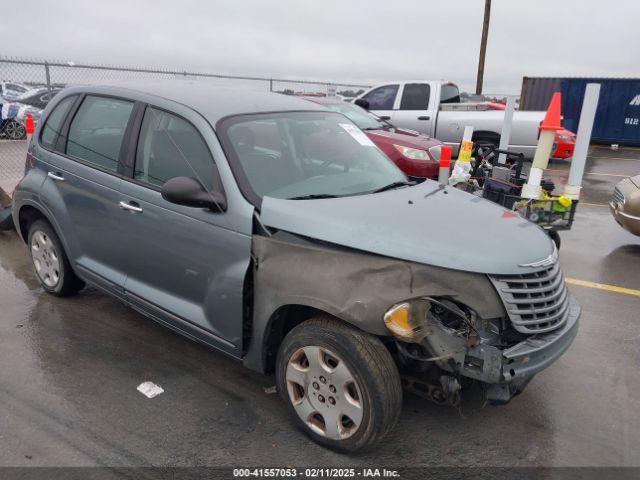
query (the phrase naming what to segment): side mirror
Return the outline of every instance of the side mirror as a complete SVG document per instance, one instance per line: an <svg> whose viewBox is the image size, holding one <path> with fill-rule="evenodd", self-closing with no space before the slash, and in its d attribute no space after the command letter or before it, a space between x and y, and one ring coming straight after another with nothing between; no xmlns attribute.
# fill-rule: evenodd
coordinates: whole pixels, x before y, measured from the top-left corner
<svg viewBox="0 0 640 480"><path fill-rule="evenodd" d="M353 102L357 105L366 110L368 110L370 109L370 105L368 101L364 99L357 99Z"/></svg>
<svg viewBox="0 0 640 480"><path fill-rule="evenodd" d="M161 189L161 196L170 203L192 207L208 208L213 211L220 212L226 210L227 205L225 195L219 191L208 192L199 181L189 177L176 177L165 182Z"/></svg>

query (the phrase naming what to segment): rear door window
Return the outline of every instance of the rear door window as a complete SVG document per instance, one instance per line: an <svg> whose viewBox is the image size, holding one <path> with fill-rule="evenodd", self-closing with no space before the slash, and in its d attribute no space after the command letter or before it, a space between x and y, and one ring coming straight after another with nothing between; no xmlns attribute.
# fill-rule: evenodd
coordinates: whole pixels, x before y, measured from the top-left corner
<svg viewBox="0 0 640 480"><path fill-rule="evenodd" d="M71 96L64 99L56 105L52 112L49 114L43 127L41 135L41 143L45 148L53 149L56 143L61 130L62 124L69 109L75 100L77 96Z"/></svg>
<svg viewBox="0 0 640 480"><path fill-rule="evenodd" d="M208 190L213 189L214 170L215 166L213 158L203 138L194 126L182 118L170 113L150 107L148 107L145 112L137 148L134 173L134 178L138 181L154 187L161 187L167 180L177 177L188 177L196 179Z"/></svg>
<svg viewBox="0 0 640 480"><path fill-rule="evenodd" d="M362 98L368 101L371 110L389 110L393 109L395 98L398 91L399 85L395 84L378 87L362 97Z"/></svg>
<svg viewBox="0 0 640 480"><path fill-rule="evenodd" d="M410 84L405 84L402 95L401 101L400 110L426 110L428 107L430 92L430 88L428 84L420 83L408 83Z"/></svg>
<svg viewBox="0 0 640 480"><path fill-rule="evenodd" d="M460 103L460 96L458 87L454 84L443 84L441 90L441 103Z"/></svg>
<svg viewBox="0 0 640 480"><path fill-rule="evenodd" d="M117 172L122 143L130 116L133 108L133 102L119 99L88 95L84 100L70 125L67 142L66 153L70 156L81 160L111 172Z"/></svg>

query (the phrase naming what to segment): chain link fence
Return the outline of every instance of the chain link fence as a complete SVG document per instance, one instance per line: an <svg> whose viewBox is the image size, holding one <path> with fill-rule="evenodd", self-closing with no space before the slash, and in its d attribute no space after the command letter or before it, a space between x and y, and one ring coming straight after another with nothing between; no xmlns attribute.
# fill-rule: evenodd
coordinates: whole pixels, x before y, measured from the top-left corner
<svg viewBox="0 0 640 480"><path fill-rule="evenodd" d="M270 91L292 95L300 94L313 95L337 95L352 97L367 88L367 85L317 81L226 75L203 72L150 68L139 68L54 61L45 61L16 58L0 57L0 170L0 188L8 189L22 177L27 147L26 143L25 118L29 112L36 122L46 104L60 89L75 85L110 84L129 81L150 80L186 79L207 82L217 85Z"/></svg>

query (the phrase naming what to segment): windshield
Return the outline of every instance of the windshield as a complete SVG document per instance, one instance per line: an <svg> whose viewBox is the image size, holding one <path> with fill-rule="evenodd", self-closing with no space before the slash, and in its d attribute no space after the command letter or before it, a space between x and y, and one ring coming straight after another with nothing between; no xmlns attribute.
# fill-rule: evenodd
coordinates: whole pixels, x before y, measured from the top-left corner
<svg viewBox="0 0 640 480"><path fill-rule="evenodd" d="M342 115L330 112L283 112L238 116L225 120L219 130L228 153L241 169L255 195L259 197L268 196L285 199L314 196L345 196L372 192L394 183L407 181L406 177L390 159L386 157L356 125Z"/></svg>
<svg viewBox="0 0 640 480"><path fill-rule="evenodd" d="M343 102L344 103L328 104L323 105L327 108L333 111L338 112L346 116L362 130L373 129L382 129L385 125L374 117L368 112L362 108L356 105Z"/></svg>

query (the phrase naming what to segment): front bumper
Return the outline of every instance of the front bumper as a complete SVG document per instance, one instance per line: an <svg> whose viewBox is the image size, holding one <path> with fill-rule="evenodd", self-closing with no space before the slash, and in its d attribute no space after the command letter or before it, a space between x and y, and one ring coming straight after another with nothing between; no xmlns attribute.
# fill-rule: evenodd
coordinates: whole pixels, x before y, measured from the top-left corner
<svg viewBox="0 0 640 480"><path fill-rule="evenodd" d="M624 212L623 208L618 204L614 202L610 202L609 205L612 214L617 223L632 234L640 236L640 217L628 214Z"/></svg>
<svg viewBox="0 0 640 480"><path fill-rule="evenodd" d="M554 143L552 149L552 153L551 157L555 159L566 159L572 157L574 152L575 146L575 142L562 141Z"/></svg>
<svg viewBox="0 0 640 480"><path fill-rule="evenodd" d="M569 303L569 312L566 321L562 327L558 329L545 334L531 336L524 341L502 351L502 376L506 382L519 381L528 379L537 373L545 369L558 359L569 347L577 335L581 310L574 298L570 296Z"/></svg>
<svg viewBox="0 0 640 480"><path fill-rule="evenodd" d="M506 349L501 349L493 345L481 343L462 350L438 364L444 370L477 380L487 385L487 397L492 402L505 403L522 391L534 375L550 366L567 350L577 335L581 310L574 298L569 294L568 312L566 320L560 328L547 333L532 335L521 342ZM437 335L432 324L432 335L426 336L425 341L431 349L437 351L436 344L443 345L443 335Z"/></svg>

